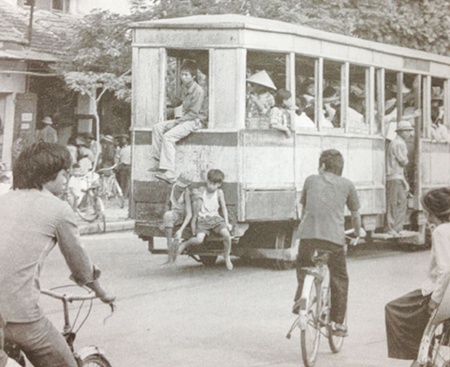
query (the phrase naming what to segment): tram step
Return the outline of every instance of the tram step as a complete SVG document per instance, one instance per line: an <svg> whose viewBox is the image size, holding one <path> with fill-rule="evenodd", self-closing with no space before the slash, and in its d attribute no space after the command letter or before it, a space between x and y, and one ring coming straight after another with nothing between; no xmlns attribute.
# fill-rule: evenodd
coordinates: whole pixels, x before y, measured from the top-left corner
<svg viewBox="0 0 450 367"><path fill-rule="evenodd" d="M404 230L403 230L396 236L393 235L388 233L374 233L371 235L372 239L379 240L386 240L397 239L401 240L414 238L415 237L419 235L419 232Z"/></svg>

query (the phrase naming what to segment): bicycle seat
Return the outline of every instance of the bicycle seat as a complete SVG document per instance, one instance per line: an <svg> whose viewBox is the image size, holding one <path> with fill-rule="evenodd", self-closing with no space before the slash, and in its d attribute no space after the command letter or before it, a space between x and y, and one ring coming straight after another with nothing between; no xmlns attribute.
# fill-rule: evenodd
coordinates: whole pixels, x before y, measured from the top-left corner
<svg viewBox="0 0 450 367"><path fill-rule="evenodd" d="M315 265L322 265L327 264L331 253L331 251L323 250L316 250L316 251L312 257L311 260Z"/></svg>

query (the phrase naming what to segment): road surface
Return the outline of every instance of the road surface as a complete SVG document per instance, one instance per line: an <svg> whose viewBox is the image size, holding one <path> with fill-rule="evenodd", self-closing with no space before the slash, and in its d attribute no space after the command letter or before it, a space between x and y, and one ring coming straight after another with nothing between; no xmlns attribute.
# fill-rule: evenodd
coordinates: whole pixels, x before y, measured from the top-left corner
<svg viewBox="0 0 450 367"><path fill-rule="evenodd" d="M182 256L175 267L161 266L165 259L164 255L153 255L148 252L146 244L130 233L117 233L84 237L86 246L94 261L103 270L102 279L118 296L116 313L104 324L102 319L108 315L108 307L96 301L91 316L81 330L75 344L77 348L93 344L100 346L105 350L113 366L132 366L189 367L193 366L254 367L266 366L287 367L302 366L298 332L289 341L284 337L295 317L290 313L296 285L295 270L277 271L263 263L245 264L236 258L234 271L227 271L222 260L212 267L206 267ZM333 354L329 351L326 339L322 340L317 366L324 367L409 367L411 362L386 359L384 312L385 303L419 285L427 267L429 251L405 252L387 246L370 250L354 250L349 254L348 267L350 278L349 311L349 335L340 354ZM43 274L43 287L50 287L67 283L69 273L58 250L50 255ZM62 325L60 307L56 300L42 299L49 316L58 326Z"/></svg>

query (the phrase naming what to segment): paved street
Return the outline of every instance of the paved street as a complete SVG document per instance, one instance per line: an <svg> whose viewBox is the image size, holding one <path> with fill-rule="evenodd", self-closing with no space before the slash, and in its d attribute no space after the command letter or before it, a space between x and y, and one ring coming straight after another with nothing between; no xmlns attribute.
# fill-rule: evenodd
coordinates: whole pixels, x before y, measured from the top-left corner
<svg viewBox="0 0 450 367"><path fill-rule="evenodd" d="M274 271L265 263L245 264L235 258L235 269L228 273L222 261L213 267L207 268L186 257L180 258L177 267L168 268L161 265L166 257L148 253L146 244L129 232L84 237L87 249L103 271L103 281L111 286L118 296L118 311L104 325L102 319L108 315L108 307L98 302L88 320L79 333L76 343L77 348L92 344L103 347L114 366L169 366L214 366L245 367L268 366L287 367L302 366L298 333L290 340L284 338L294 318L290 311L296 284L294 271ZM349 311L349 335L341 353L334 355L330 353L326 339L322 340L317 366L324 367L338 366L353 367L409 367L410 362L387 360L386 355L383 306L386 302L418 285L427 265L429 251L407 252L386 247L381 249L352 251L349 257L350 288ZM43 287L65 284L68 275L58 251L54 251L47 262L43 279ZM57 301L44 299L45 307L53 321L61 325L61 313Z"/></svg>

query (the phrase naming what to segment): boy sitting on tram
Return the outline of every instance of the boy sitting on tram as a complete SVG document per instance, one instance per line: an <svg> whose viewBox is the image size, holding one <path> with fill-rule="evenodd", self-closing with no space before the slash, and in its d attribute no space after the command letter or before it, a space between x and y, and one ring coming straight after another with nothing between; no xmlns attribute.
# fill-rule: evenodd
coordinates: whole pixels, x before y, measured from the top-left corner
<svg viewBox="0 0 450 367"><path fill-rule="evenodd" d="M432 231L432 242L431 257L427 276L421 288L414 290L399 298L388 303L385 307L385 316L388 352L389 358L411 360L416 359L423 334L432 312L441 303L450 279L450 188L446 187L432 190L423 196L421 201L430 227L435 227Z"/></svg>
<svg viewBox="0 0 450 367"><path fill-rule="evenodd" d="M231 248L231 236L230 232L232 228L229 222L228 213L223 191L220 189L225 177L223 171L216 169L212 169L208 171L206 184L198 189L193 190L193 216L191 222L193 237L186 241L181 243L176 253L180 254L186 249L193 245L198 245L202 244L211 231L222 236L224 245L224 257L226 266L228 270L233 270L233 265L230 258ZM219 210L221 210L223 217L219 214Z"/></svg>
<svg viewBox="0 0 450 367"><path fill-rule="evenodd" d="M191 194L189 189L190 181L184 174L181 174L173 185L170 194L168 206L168 210L164 213L163 220L163 225L165 232L167 241L168 253L168 258L166 264L172 264L175 262L177 253L176 244L180 242L184 231L190 222L192 217ZM174 227L179 225L182 225L180 227L173 237L173 231Z"/></svg>
<svg viewBox="0 0 450 367"><path fill-rule="evenodd" d="M175 181L175 167L176 145L177 142L191 133L201 128L206 120L205 105L204 107L205 95L203 88L196 82L196 78L198 70L197 64L194 61L188 60L183 63L181 70L182 94L182 117L171 120L163 121L153 126L152 147L151 166L150 171L159 172L155 175L159 179L172 183Z"/></svg>

